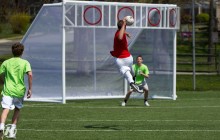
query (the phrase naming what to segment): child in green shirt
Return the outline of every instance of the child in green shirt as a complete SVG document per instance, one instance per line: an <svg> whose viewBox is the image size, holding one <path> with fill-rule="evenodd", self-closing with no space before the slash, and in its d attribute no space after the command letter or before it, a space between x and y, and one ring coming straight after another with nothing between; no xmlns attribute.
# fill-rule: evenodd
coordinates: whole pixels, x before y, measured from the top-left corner
<svg viewBox="0 0 220 140"><path fill-rule="evenodd" d="M143 89L144 97L144 102L145 106L150 106L147 100L148 98L148 91L149 91L147 83L145 79L149 77L149 72L148 67L144 64L143 63L143 59L141 55L139 55L136 59L136 64L133 64L132 68L134 72L135 76L135 84L139 86L139 89ZM130 96L133 91L133 89L130 89L127 94L123 102L122 101L122 106L125 106Z"/></svg>
<svg viewBox="0 0 220 140"><path fill-rule="evenodd" d="M4 133L5 124L9 111L10 110L14 110L14 113L12 119L12 123L11 128L9 131L9 138L15 138L16 136L16 125L19 117L20 111L20 110L23 106L23 102L26 90L24 79L25 74L29 75L28 76L28 83L27 98L30 98L32 94L32 73L30 63L26 60L22 59L21 56L23 54L24 46L20 43L16 43L12 45L12 52L14 57L4 61L0 67L0 74L4 76L4 84L3 89L1 93L3 97L2 96L2 100L1 104L3 109L1 114L0 127L0 138L3 139Z"/></svg>

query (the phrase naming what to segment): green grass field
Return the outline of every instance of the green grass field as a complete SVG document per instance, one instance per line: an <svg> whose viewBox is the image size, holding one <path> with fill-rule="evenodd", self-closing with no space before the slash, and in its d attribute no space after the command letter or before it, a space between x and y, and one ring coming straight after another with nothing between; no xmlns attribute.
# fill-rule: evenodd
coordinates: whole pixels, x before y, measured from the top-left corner
<svg viewBox="0 0 220 140"><path fill-rule="evenodd" d="M67 104L32 102L25 102L24 107L21 112L21 117L18 126L17 140L220 140L220 88L219 83L220 79L220 75L196 75L196 92L193 92L192 75L177 75L177 84L176 88L178 97L176 101L170 100L149 100L151 107L144 107L142 99L130 99L126 107L121 107L120 104L123 99L89 100L84 100L68 101ZM191 40L179 40L177 49L178 53L192 53ZM3 30L0 34L0 38L10 37L19 36L12 33L8 25L3 25ZM201 48L207 48L207 38L204 40L204 34L199 34L197 40L200 44L196 43ZM215 70L215 67L207 65L198 66L196 66L196 71ZM182 70L192 70L192 65L177 65L177 69ZM191 56L187 57L178 57L177 60L182 61L191 62ZM0 64L6 59L10 57L9 55L0 56ZM196 54L204 54L207 49L201 50L196 50ZM196 57L197 62L203 62L207 60L206 58L200 58ZM10 123L12 113L11 111L6 123ZM219 51L220 46L218 43L217 50ZM0 92L2 88L2 84L0 84Z"/></svg>
<svg viewBox="0 0 220 140"><path fill-rule="evenodd" d="M220 136L220 94L216 91L197 92L183 91L178 91L178 97L176 101L170 100L149 100L151 107L145 107L143 104L143 100L139 99L130 99L126 107L121 107L120 103L123 99L93 100L84 100L68 101L67 104L32 102L25 102L21 115L20 121L18 125L17 140L96 140L159 140L157 139L166 140L217 140ZM11 111L9 118L10 118L12 113ZM9 124L11 120L7 120Z"/></svg>

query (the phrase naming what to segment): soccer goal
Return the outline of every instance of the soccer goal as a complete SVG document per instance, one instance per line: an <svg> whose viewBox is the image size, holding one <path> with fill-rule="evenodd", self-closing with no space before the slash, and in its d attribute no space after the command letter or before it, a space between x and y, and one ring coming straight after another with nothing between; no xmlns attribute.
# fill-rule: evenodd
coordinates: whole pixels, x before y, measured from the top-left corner
<svg viewBox="0 0 220 140"><path fill-rule="evenodd" d="M31 101L61 102L64 103L68 100L75 99L88 99L123 98L129 88L127 83L117 70L110 52L113 48L113 42L114 34L117 29L117 21L125 16L130 15L134 17L135 23L131 26L127 27L127 31L133 36L128 41L130 50L135 60L136 56L142 55L145 63L148 67L150 71L150 78L147 80L149 88L149 98L170 99L176 100L176 32L179 28L180 22L179 9L176 5L164 4L125 3L119 2L105 2L83 1L63 1L62 3L48 4L44 4L22 40L22 42L25 46L23 57L31 63L33 72L33 95Z"/></svg>

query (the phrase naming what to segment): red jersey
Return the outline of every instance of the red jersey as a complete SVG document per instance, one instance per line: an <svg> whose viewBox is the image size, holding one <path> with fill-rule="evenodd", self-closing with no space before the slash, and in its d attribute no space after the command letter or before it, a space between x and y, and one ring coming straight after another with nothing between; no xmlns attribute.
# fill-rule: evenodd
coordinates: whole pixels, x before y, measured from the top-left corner
<svg viewBox="0 0 220 140"><path fill-rule="evenodd" d="M125 32L121 41L118 37L119 35L119 30L115 33L114 40L114 44L113 48L114 50L110 52L113 57L120 58L126 58L130 56L130 53L128 49L128 45L126 37L126 36Z"/></svg>

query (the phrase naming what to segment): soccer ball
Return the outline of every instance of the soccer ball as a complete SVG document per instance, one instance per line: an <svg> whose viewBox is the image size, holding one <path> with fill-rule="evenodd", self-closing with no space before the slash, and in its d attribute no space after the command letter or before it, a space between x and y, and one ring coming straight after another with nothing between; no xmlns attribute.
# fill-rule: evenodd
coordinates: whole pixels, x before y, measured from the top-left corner
<svg viewBox="0 0 220 140"><path fill-rule="evenodd" d="M126 23L126 25L129 26L133 25L134 21L134 18L131 16L127 16L125 17Z"/></svg>

